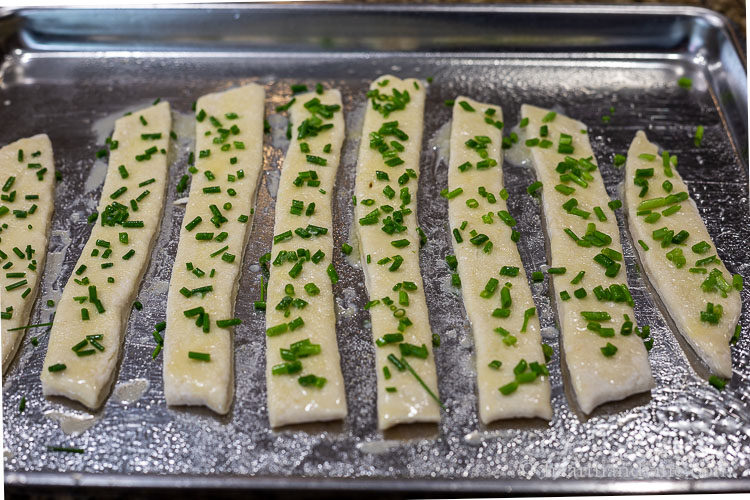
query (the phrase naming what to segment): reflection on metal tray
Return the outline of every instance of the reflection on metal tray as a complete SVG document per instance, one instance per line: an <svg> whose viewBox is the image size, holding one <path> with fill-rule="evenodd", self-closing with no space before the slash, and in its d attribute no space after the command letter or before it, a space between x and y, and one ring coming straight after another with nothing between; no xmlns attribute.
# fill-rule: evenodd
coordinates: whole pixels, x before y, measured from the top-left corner
<svg viewBox="0 0 750 500"><path fill-rule="evenodd" d="M609 193L615 197L623 173L611 165L614 153L624 153L638 128L646 129L650 138L679 156L679 167L729 269L750 277L747 151L747 103L745 62L724 20L709 11L689 8L573 7L387 7L298 5L116 10L43 9L8 12L0 20L0 145L41 131L50 134L63 180L58 184L48 263L32 321L47 321L52 313L45 300L57 299L88 234L84 218L99 197L104 169L94 154L110 131L113 117L158 98L170 100L179 120L180 148L170 172L173 186L186 169L191 103L202 94L252 81L266 85L267 113L275 131L265 144L265 168L236 308L244 323L235 331L237 398L226 418L195 409L165 407L159 360L151 361L151 326L164 318L167 286L183 211L170 188L165 221L138 299L146 306L130 318L115 392L94 416L66 401L44 399L38 378L47 341L44 335L35 349L26 338L3 383L6 486L53 485L354 490L362 491L591 492L722 490L750 487L750 386L750 315L743 314L743 336L733 351L735 377L722 393L695 372L706 374L682 350L641 279L627 234L621 234L639 323L651 325L655 343L650 359L657 386L652 393L602 407L586 418L569 403L557 353L550 362L555 416L551 422L514 421L483 428L477 419L471 336L458 294L451 288L443 256L450 251L445 202L438 194L448 181L438 137L451 112L442 102L463 94L502 105L508 124L516 123L522 102L550 106L586 122ZM260 292L258 258L270 248L274 210L273 189L284 150L285 121L273 108L289 99L289 83L323 84L343 91L348 134L337 184L334 235L337 246L348 239L356 155L368 81L385 72L433 80L429 86L418 217L430 240L420 255L433 328L444 340L436 352L441 394L449 409L439 426L382 436L376 429L374 348L368 328L362 272L336 252L338 331L350 416L340 424L270 430L265 405L263 314L251 309ZM528 273L546 261L538 203L524 192L533 177L532 170L504 165L511 213L520 221L520 247ZM558 350L555 322L545 284L532 284L547 342ZM49 444L84 448L83 455L46 451ZM697 124L705 127L704 147L694 148L691 139ZM689 92L675 83L682 75L694 79ZM609 124L601 121L611 106L616 108ZM20 398L27 397L26 412L18 413Z"/></svg>

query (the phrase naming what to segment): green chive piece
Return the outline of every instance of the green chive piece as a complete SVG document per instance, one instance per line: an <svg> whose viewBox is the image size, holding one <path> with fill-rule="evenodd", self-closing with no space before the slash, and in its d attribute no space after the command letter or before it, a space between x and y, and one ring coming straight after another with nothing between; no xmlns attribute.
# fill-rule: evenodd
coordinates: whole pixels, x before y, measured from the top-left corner
<svg viewBox="0 0 750 500"><path fill-rule="evenodd" d="M618 350L617 347L612 344L608 342L605 347L600 348L600 349L602 353L605 357L610 357L616 354L617 350Z"/></svg>
<svg viewBox="0 0 750 500"><path fill-rule="evenodd" d="M505 385L500 387L498 390L504 395L508 395L514 392L518 389L519 383L514 380Z"/></svg>
<svg viewBox="0 0 750 500"><path fill-rule="evenodd" d="M720 391L723 390L727 383L727 381L715 375L711 375L709 379L709 383L714 387Z"/></svg>
<svg viewBox="0 0 750 500"><path fill-rule="evenodd" d="M692 86L692 78L682 77L678 79L678 85L682 88L686 89L690 89Z"/></svg>
<svg viewBox="0 0 750 500"><path fill-rule="evenodd" d="M470 112L474 112L475 110L468 102L464 101L461 101L458 103L465 111Z"/></svg>
<svg viewBox="0 0 750 500"><path fill-rule="evenodd" d="M535 315L536 313L536 307L532 307L524 311L524 321L522 327L520 331L524 332L526 331L529 319Z"/></svg>
<svg viewBox="0 0 750 500"><path fill-rule="evenodd" d="M535 196L539 190L543 187L543 185L541 181L535 181L527 187L527 193L533 196Z"/></svg>
<svg viewBox="0 0 750 500"><path fill-rule="evenodd" d="M191 360L192 359L199 361L208 362L210 361L210 353L205 353L199 352L189 351L188 356Z"/></svg>
<svg viewBox="0 0 750 500"><path fill-rule="evenodd" d="M82 454L86 451L84 449L71 447L47 446L48 451L57 452L66 452L73 453Z"/></svg>
<svg viewBox="0 0 750 500"><path fill-rule="evenodd" d="M698 126L695 132L694 139L694 143L695 147L699 147L701 146L704 134L704 128L702 125Z"/></svg>
<svg viewBox="0 0 750 500"><path fill-rule="evenodd" d="M442 402L437 396L422 379L412 367L406 359L403 356L399 361L416 379L419 383L425 390L438 404L444 411L446 408ZM389 355L389 359L393 354Z"/></svg>

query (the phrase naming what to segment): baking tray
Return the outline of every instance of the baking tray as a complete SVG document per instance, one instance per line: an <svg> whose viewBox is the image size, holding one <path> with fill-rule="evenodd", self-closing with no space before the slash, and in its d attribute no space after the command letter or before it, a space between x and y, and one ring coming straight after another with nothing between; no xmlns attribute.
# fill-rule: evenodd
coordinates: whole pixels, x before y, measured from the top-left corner
<svg viewBox="0 0 750 500"><path fill-rule="evenodd" d="M558 353L550 363L554 417L551 422L514 420L483 428L477 420L471 336L459 296L449 285L449 272L442 259L450 251L446 202L437 195L447 182L443 144L450 111L442 102L461 94L503 105L506 124L516 123L522 102L554 107L586 122L608 191L614 197L623 172L611 166L614 153L624 153L638 128L646 128L650 138L679 156L679 167L729 270L750 277L746 65L739 43L724 18L708 10L684 7L496 6L231 5L163 8L0 10L0 144L43 131L50 134L62 180L58 183L48 262L32 321L49 321L48 299L57 300L89 232L83 220L99 198L105 165L94 158L118 115L161 98L171 101L179 138L170 174L173 186L186 169L191 103L202 94L250 82L261 82L267 90L267 115L275 130L266 140L264 170L236 308L243 323L235 333L236 397L231 413L223 418L199 409L165 407L160 362L151 360L151 326L164 318L167 286L183 211L170 187L164 223L138 298L145 307L131 315L114 393L96 415L62 399L44 399L38 379L46 346L46 335L34 349L27 336L3 383L4 477L8 493L69 486L111 492L115 488L168 488L380 494L433 494L722 491L750 489L750 343L748 311L742 313L743 336L733 351L735 377L722 393L708 386L704 369L683 351L641 278L627 233L621 233L638 323L651 325L655 343L649 357L657 386L652 393L605 405L586 418L571 404ZM356 156L368 82L383 73L434 79L428 90L418 218L430 239L420 256L433 328L444 342L436 351L441 396L449 409L437 427L413 427L384 435L376 427L374 349L363 306L365 297L362 272L337 252L334 260L342 280L336 286L337 328L350 415L343 422L270 430L265 403L263 313L251 310L261 285L257 259L271 247L274 191L284 150L285 119L273 110L289 98L289 83L322 83L342 90L348 132L335 195L334 239L338 246L349 238ZM531 169L504 165L510 211L520 222L520 248L528 274L546 261L538 202L524 193L533 176ZM558 351L554 317L546 284L532 284L546 341ZM48 452L48 445L83 447L84 455ZM706 129L702 148L691 145L698 124ZM682 75L694 80L690 92L676 84ZM20 398L27 397L26 412L18 413ZM609 123L602 122L611 105L615 110Z"/></svg>

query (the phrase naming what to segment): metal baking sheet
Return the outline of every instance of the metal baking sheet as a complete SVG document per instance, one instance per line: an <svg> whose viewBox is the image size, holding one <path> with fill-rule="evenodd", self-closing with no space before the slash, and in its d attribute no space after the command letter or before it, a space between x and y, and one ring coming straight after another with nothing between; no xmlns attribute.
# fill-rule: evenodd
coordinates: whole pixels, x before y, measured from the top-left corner
<svg viewBox="0 0 750 500"><path fill-rule="evenodd" d="M708 386L704 369L683 351L641 278L627 233L621 233L638 322L651 325L655 344L649 356L657 387L650 393L603 406L587 418L572 405L560 362L554 316L546 284L532 284L546 340L557 352L550 363L554 417L551 421L510 421L484 428L477 420L472 338L459 296L450 286L444 256L450 251L446 202L437 195L447 182L444 140L451 111L442 102L463 94L502 105L507 125L516 123L523 102L552 107L586 122L608 190L614 197L623 172L611 166L614 153L625 153L636 130L645 128L650 138L679 156L679 167L728 268L750 278L748 189L746 64L737 40L723 18L707 10L682 7L315 6L299 5L157 9L35 9L0 12L0 144L43 131L50 134L62 179L57 186L49 256L32 322L49 321L48 299L57 300L89 232L84 219L99 198L105 165L94 158L118 115L161 98L173 104L179 137L171 170L172 187L185 171L191 131L190 108L197 96L253 81L266 86L267 116L275 131L266 138L264 171L235 310L244 323L235 331L236 395L232 411L224 418L199 409L165 407L160 360L151 361L153 324L164 319L167 286L183 212L171 187L162 230L138 298L145 307L130 317L115 389L101 411L93 414L65 400L43 398L38 380L47 341L43 331L29 333L3 381L4 478L9 492L32 486L179 488L437 493L716 491L750 488L750 315L744 310L742 338L733 350L735 377L722 393ZM440 424L382 434L376 429L374 348L367 320L362 272L337 252L337 328L350 415L341 423L271 430L267 423L264 367L264 315L251 309L261 286L257 258L270 249L274 211L273 192L284 151L285 118L273 110L288 99L290 83L322 84L342 90L348 135L336 187L334 236L337 246L349 239L356 154L368 82L382 73L433 79L427 94L426 127L419 186L419 221L430 239L420 256L433 329L444 341L436 351L440 393L448 408ZM534 178L531 169L504 165L511 212L520 222L520 248L528 274L546 261L538 202L524 192ZM48 452L48 445L81 447L84 454ZM696 126L706 127L702 148L691 145ZM694 80L690 92L676 85L682 75ZM33 334L41 334L38 348L28 342ZM27 397L26 411L18 413L20 398ZM615 107L610 123L601 119Z"/></svg>

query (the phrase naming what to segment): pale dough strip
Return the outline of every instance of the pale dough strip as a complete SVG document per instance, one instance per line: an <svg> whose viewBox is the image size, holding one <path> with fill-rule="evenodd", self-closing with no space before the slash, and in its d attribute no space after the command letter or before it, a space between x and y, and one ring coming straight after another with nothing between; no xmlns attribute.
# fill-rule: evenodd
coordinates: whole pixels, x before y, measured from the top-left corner
<svg viewBox="0 0 750 500"><path fill-rule="evenodd" d="M199 98L196 105L196 165L198 172L193 175L169 287L164 344L164 389L168 405L203 405L220 414L228 413L234 395L233 350L233 327L221 328L215 322L232 319L243 255L252 222L252 213L262 161L264 102L265 90L255 83ZM198 316L186 317L184 312L201 306L209 317L210 327L208 334L195 324ZM199 293L187 297L179 291L184 288L191 290L212 285L212 290L204 295ZM214 238L208 241L196 240L197 233L214 233ZM189 357L191 352L210 356L210 362ZM218 227L210 220L217 215L210 209L212 204L220 212ZM202 221L189 231L186 227L198 216ZM222 130L229 131L233 126L239 130L230 131L221 143ZM188 265L206 274L187 269ZM209 192L218 186L220 192ZM218 236L227 232L226 239ZM224 208L229 202L232 208Z"/></svg>
<svg viewBox="0 0 750 500"><path fill-rule="evenodd" d="M103 402L112 384L132 303L149 262L151 250L159 230L168 174L168 154L171 124L170 106L166 101L135 112L116 121L112 139L118 146L110 151L107 174L98 208L98 215L88 240L65 287L57 308L41 377L44 395L61 395L77 401L92 409L98 408ZM126 222L143 221L143 227L126 227L118 223L106 225L106 207L116 203L127 207L128 215ZM101 352L90 343L79 350L96 352L83 358L71 349L90 335L103 335L96 341L105 349ZM105 311L100 314L89 298L80 304L74 297L90 297L89 286L96 286L96 295ZM141 196L146 191L150 192L137 202L138 210L134 211L130 201ZM49 367L66 365L65 370L50 372ZM120 233L128 233L128 243L120 242ZM144 139L141 134L157 134L158 139ZM84 307L91 318L87 321L81 319ZM126 168L127 175L124 179L119 166ZM109 243L109 248L97 244L99 240ZM112 250L111 255L104 257L108 248ZM113 263L113 267L101 268L108 263ZM124 187L128 190L116 195ZM125 257L132 249L132 257Z"/></svg>
<svg viewBox="0 0 750 500"><path fill-rule="evenodd" d="M319 251L326 255L317 262L305 261L300 274L293 278L288 274L297 261L270 266L270 275L267 291L266 324L267 328L301 318L305 325L277 336L266 336L267 356L266 376L269 418L272 427L318 421L342 419L347 415L346 398L337 343L335 305L331 278L327 272L333 257L332 200L345 128L340 91L330 90L321 95L314 93L298 95L290 110L293 138L289 146L281 172L276 203L274 235L292 231L294 237L272 244L272 262L281 251L295 252L302 248L314 255ZM290 374L272 375L272 367L287 362L281 358L280 350L307 339L321 347L320 353L299 359L303 370ZM319 132L316 136L299 137L299 130L304 120L315 118L304 104L317 99L324 105L338 106L331 119L322 119L324 124L333 124L333 128ZM289 316L275 307L286 297L285 287L290 284L294 287L294 299L303 299L308 304L300 308L290 304L287 308ZM300 173L315 171L320 184L316 186L294 184ZM298 228L306 229L309 225L326 228L326 234L303 238L293 232ZM298 378L311 375L327 379L322 388L300 385ZM304 207L300 216L290 213L293 200L303 201ZM326 160L325 167L307 161L307 154ZM314 284L319 290L318 295L311 295L303 288L307 284ZM315 204L314 213L306 215L311 203ZM310 153L303 152L300 144L307 144Z"/></svg>
<svg viewBox="0 0 750 500"><path fill-rule="evenodd" d="M0 200L0 207L7 207L8 212L0 216L0 224L8 224L0 232L0 263L2 267L0 279L2 298L1 310L11 317L2 319L2 359L3 373L7 370L26 331L22 330L8 331L27 325L38 293L38 286L46 259L49 228L54 206L55 169L51 142L45 133L21 139L0 149L0 185L6 183L11 176L16 179L2 194L14 200ZM28 283L8 291L5 286L12 286L24 280ZM25 254L23 260L13 251L15 247ZM26 252L27 246L34 250L30 261ZM16 217L14 210L26 212L25 217ZM24 277L7 277L13 273L25 273ZM39 199L25 199L36 194ZM27 213L36 204L33 214Z"/></svg>
<svg viewBox="0 0 750 500"><path fill-rule="evenodd" d="M400 321L382 299L389 296L399 309L403 309L412 323L403 333L405 343L420 346L425 345L428 352L426 359L408 356L407 361L436 396L438 392L436 371L431 342L432 335L419 264L420 239L417 232L417 179L412 178L402 187L396 180L410 168L419 175L419 160L422 142L425 89L417 79L404 80L385 74L371 84L370 90L391 96L394 89L409 93L410 99L404 109L393 111L386 117L368 103L364 121L355 185L357 203L353 222L359 239L360 256L370 299L382 302L370 308L373 339L382 338L385 334L396 333ZM408 370L400 371L387 359L390 354L400 358L399 344L392 343L381 347L375 346L378 383L378 423L381 430L401 423L436 422L441 418L439 405ZM369 137L371 132L378 132L383 123L398 121L398 128L407 134L408 140L398 140L405 148L398 155L404 163L394 167L387 166L381 153L371 147ZM400 193L402 188L409 188L411 200L407 207L413 212L402 219L405 231L389 235L382 230L383 220L390 214L382 213L377 224L363 225L358 221L376 208L388 205L398 210L401 204ZM410 306L403 308L398 304L398 292L393 291L394 285L405 281L415 283L417 290L408 292ZM401 254L404 261L394 273L389 271L390 264L378 265L379 260ZM390 242L401 239L409 240L409 245L403 248L395 248ZM396 193L393 199L388 198L382 191L389 184ZM389 176L389 181L377 180L376 171L385 171ZM384 366L390 370L391 378L385 379ZM385 142L397 140L396 136L388 135ZM364 205L364 200L374 199L373 205ZM389 387L395 388L395 392L388 392Z"/></svg>
<svg viewBox="0 0 750 500"><path fill-rule="evenodd" d="M525 333L521 331L524 320L524 311L535 306L518 250L511 238L512 229L496 213L507 210L506 201L499 195L503 188L501 129L486 121L503 121L502 111L499 106L481 103L465 97L457 97L453 106L448 183L448 191L460 189L464 192L448 200L450 229L459 231L464 236L461 244L451 234L466 312L471 323L475 346L480 420L485 424L500 419L527 417L552 418L549 377L541 375L534 382L519 385L518 389L507 395L500 394L499 388L515 380L514 367L522 360L544 364L545 360L541 345L540 327L537 315L529 318ZM465 143L478 136L492 139L487 146L488 158L497 161L497 166L484 169L476 168L482 158ZM492 312L501 307L500 290L506 283L511 283L511 315L506 318L493 317ZM488 236L492 246L490 253L485 253L483 246L469 243L471 230ZM480 294L491 277L500 282L493 298L482 298ZM512 345L505 344L501 335L494 331L498 327L502 327L518 340ZM504 266L518 268L516 277L498 274ZM494 369L488 365L496 360L502 363L500 369ZM457 168L469 161L472 166L463 171ZM463 109L460 102L466 102L474 111ZM481 218L491 212L490 225ZM478 205L473 208L467 205L467 200L473 200ZM479 187L486 189L486 197L479 194ZM460 229L464 221L468 223L464 230ZM495 111L486 114L487 109Z"/></svg>
<svg viewBox="0 0 750 500"><path fill-rule="evenodd" d="M567 156L558 152L561 132L571 136L575 159L589 158L592 163L597 164L588 139L585 125L558 113L555 118L547 123L543 121L549 110L523 104L520 117L528 118L527 133L528 138L538 138L541 127L546 124L549 130L547 139L554 143L550 148L531 147L531 157L538 178L543 184L542 204L551 256L550 267L566 267L567 273L552 276L565 360L578 405L587 414L600 404L620 399L652 389L653 383L646 349L641 338L634 334L620 335L625 313L635 323L632 307L625 302L599 301L591 290L598 285L606 288L613 284L627 285L624 261L618 274L612 278L605 276L605 268L592 260L602 249L593 245L587 248L579 246L564 230L569 227L580 239L585 235L588 223L595 223L598 230L610 236L612 240L608 247L622 253L615 214L607 205L610 199L606 191L598 168L589 172L593 178L586 188L568 182L576 191L571 195L564 195L554 188L562 182L556 168ZM604 339L587 328L588 321L582 317L581 311L608 312L613 320L603 322L601 326L615 328L616 336ZM588 220L567 212L561 206L572 197L576 197L580 209L591 212L595 206L601 207L608 219L602 222L592 212ZM600 349L608 344L614 345L618 351L612 356L606 357ZM580 287L586 288L587 296L582 299L575 298L573 291ZM570 283L579 271L585 271L585 278L575 286ZM560 291L568 291L572 297L567 302L559 298Z"/></svg>

